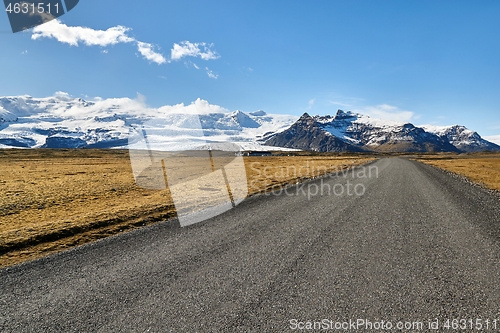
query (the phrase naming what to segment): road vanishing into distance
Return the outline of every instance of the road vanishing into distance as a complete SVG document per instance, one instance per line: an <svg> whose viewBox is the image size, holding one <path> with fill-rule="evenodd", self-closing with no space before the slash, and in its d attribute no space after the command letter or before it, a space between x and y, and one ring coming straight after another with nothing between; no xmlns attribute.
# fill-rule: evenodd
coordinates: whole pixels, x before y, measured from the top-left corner
<svg viewBox="0 0 500 333"><path fill-rule="evenodd" d="M0 270L0 332L291 332L296 331L381 332L499 332L500 326L500 202L498 197L488 191L433 167L402 158L386 158L373 163L379 174L363 177L354 173L317 179L298 187L288 188L287 192L253 196L232 210L202 223L183 228L174 220L126 233L18 266ZM328 184L338 192L348 182L358 185L358 195L324 193L308 197L307 191Z"/></svg>

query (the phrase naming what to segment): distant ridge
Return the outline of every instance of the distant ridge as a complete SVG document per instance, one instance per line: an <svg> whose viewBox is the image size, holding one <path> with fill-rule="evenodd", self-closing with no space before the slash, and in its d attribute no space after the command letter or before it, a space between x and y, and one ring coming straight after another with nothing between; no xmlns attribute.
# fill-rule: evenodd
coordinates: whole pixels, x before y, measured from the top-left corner
<svg viewBox="0 0 500 333"><path fill-rule="evenodd" d="M19 96L0 97L0 148L127 148L129 135L134 133L139 126L148 126L158 149L168 149L172 138L182 138L182 142L197 141L221 141L237 143L243 150L254 150L283 149L264 146L262 140L287 128L297 120L296 116L269 114L261 110L248 113L238 110L233 112L199 99L188 105L182 104L157 108L148 108L138 101L127 98L98 99L93 101L70 97L64 93L59 93L54 96L43 98L35 98L27 95ZM192 115L196 110L201 111L194 124ZM201 126L202 132L193 129Z"/></svg>
<svg viewBox="0 0 500 333"><path fill-rule="evenodd" d="M442 127L430 126L416 126L410 123L402 123L377 119L361 114L340 110L333 116L314 116L304 113L301 117L267 113L261 110L251 112L231 111L199 99L188 105L182 104L157 108L149 108L139 101L127 98L96 99L92 101L71 97L64 93L58 93L54 96L43 98L35 98L27 95L19 96L0 97L0 148L127 148L129 136L146 123L158 148L167 148L172 139L187 142L204 140L208 142L226 141L236 143L244 150L283 150L294 149L327 152L461 152L500 151L500 146L483 139L479 134L460 125ZM194 124L192 117L193 111L201 111ZM201 126L202 132L193 129Z"/></svg>
<svg viewBox="0 0 500 333"><path fill-rule="evenodd" d="M347 111L339 110L335 116L311 116L305 113L287 130L275 134L266 141L266 145L324 152L356 152L363 151L386 152L461 152L500 151L500 146L481 138L478 133L458 125L446 127L432 128L418 127L410 123L401 123L390 121L386 121Z"/></svg>

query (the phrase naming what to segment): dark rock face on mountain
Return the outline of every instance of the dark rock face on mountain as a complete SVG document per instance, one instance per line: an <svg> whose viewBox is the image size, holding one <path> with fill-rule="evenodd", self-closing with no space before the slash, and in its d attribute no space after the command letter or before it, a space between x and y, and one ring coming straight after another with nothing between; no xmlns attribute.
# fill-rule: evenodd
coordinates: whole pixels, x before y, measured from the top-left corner
<svg viewBox="0 0 500 333"><path fill-rule="evenodd" d="M475 132L468 130L462 126L442 128L443 132L435 133L409 123L404 124L388 121L373 119L367 116L339 110L335 116L310 116L306 113L286 131L274 135L264 143L268 145L325 152L364 151L389 152L464 152L482 150L500 150L498 146L483 139Z"/></svg>
<svg viewBox="0 0 500 333"><path fill-rule="evenodd" d="M35 143L35 141L29 138L24 138L20 137L18 138L0 138L0 144L18 148L28 148Z"/></svg>
<svg viewBox="0 0 500 333"><path fill-rule="evenodd" d="M459 152L456 148L444 139L432 133L429 133L422 129L411 124L406 124L397 128L392 132L383 133L382 136L378 137L377 144L372 144L370 147L374 150L384 152Z"/></svg>
<svg viewBox="0 0 500 333"><path fill-rule="evenodd" d="M81 148L86 146L87 145L85 141L79 138L65 137L48 137L46 140L46 144L41 148Z"/></svg>
<svg viewBox="0 0 500 333"><path fill-rule="evenodd" d="M324 130L322 124L318 123L315 119L306 113L300 117L299 120L288 129L271 137L266 143L266 145L315 151L326 152L365 151L361 148L350 144L332 135Z"/></svg>

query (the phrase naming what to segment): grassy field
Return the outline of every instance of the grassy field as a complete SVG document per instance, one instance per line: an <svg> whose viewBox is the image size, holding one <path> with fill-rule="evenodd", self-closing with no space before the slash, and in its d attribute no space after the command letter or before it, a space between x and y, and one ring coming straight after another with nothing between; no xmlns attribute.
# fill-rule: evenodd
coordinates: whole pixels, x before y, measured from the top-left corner
<svg viewBox="0 0 500 333"><path fill-rule="evenodd" d="M420 156L417 160L455 173L466 177L472 181L493 190L500 191L500 154L487 153L489 154L479 154L445 155L438 155Z"/></svg>
<svg viewBox="0 0 500 333"><path fill-rule="evenodd" d="M128 151L116 150L0 150L0 267L9 266L135 228L177 216L169 190L147 190L136 185L131 168ZM249 194L263 192L277 186L368 162L371 157L341 156L303 156L244 157Z"/></svg>

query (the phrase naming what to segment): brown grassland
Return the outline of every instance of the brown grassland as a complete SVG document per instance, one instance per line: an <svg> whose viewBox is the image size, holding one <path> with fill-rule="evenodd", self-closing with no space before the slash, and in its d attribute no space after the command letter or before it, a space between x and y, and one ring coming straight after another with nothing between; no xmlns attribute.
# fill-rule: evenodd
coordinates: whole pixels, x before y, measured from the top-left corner
<svg viewBox="0 0 500 333"><path fill-rule="evenodd" d="M475 154L462 154L458 155L454 154L428 155L419 156L417 160L463 176L476 183L493 190L500 191L500 153L477 153Z"/></svg>
<svg viewBox="0 0 500 333"><path fill-rule="evenodd" d="M147 190L136 185L130 164L128 150L22 150L0 150L0 268L40 257L128 230L172 218L176 215L169 190ZM295 156L244 157L249 194L264 192L274 186L296 182L301 179L365 163L374 158L367 156L300 155Z"/></svg>

